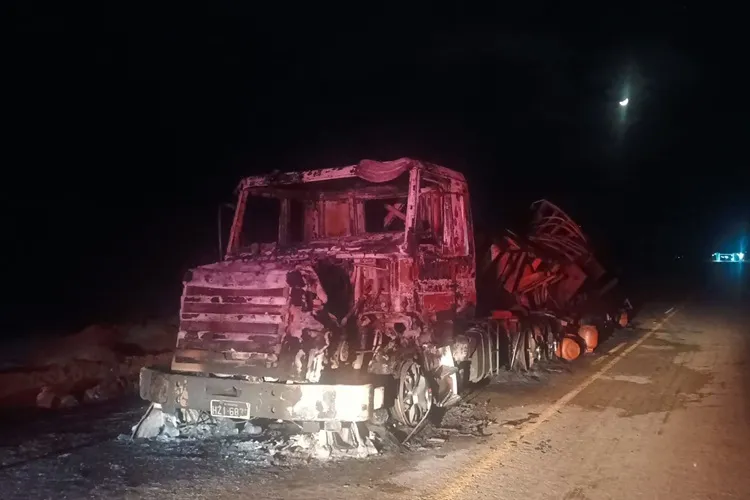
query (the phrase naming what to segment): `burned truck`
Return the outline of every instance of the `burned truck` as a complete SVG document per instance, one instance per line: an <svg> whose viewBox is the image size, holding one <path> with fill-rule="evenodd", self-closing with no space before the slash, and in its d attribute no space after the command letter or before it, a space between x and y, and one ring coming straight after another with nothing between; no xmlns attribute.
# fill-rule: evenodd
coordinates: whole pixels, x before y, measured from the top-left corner
<svg viewBox="0 0 750 500"><path fill-rule="evenodd" d="M244 178L238 188L236 207L224 260L190 270L184 278L177 346L170 367L145 367L140 374L140 395L168 414L188 410L213 418L286 420L333 426L337 423L392 420L415 429L434 407L448 407L459 401L463 383L482 381L521 355L528 363L542 355L554 356L561 323L543 314L532 329L514 313L477 314L476 255L468 186L463 174L440 166L406 158L388 162L364 161L352 166ZM532 332L528 338L517 333L524 329Z"/></svg>

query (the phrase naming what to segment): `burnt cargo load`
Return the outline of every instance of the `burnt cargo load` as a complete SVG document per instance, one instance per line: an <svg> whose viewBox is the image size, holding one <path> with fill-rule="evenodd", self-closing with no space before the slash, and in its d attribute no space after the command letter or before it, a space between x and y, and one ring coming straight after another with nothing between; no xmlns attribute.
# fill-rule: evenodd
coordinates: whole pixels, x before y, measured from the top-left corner
<svg viewBox="0 0 750 500"><path fill-rule="evenodd" d="M140 397L161 406L163 411L194 410L213 416L240 419L266 418L310 422L361 422L391 418L415 428L434 406L448 407L458 402L463 383L478 382L521 359L528 368L536 358L558 356L565 325L544 301L523 302L528 291L552 287L569 302L580 286L581 276L587 272L585 256L564 256L548 250L549 256L531 258L531 277L524 278L523 266L516 268L510 293L518 295L520 308L496 308L478 316L476 259L468 185L462 174L440 166L405 158L389 162L363 161L353 166L251 177L242 180L224 260L191 270L185 275L177 346L170 368L148 367L141 371ZM493 245L495 270L505 251ZM508 281L497 273L492 279L501 284ZM546 241L528 242L541 249ZM564 271L576 267L574 279ZM567 289L559 284L572 279Z"/></svg>

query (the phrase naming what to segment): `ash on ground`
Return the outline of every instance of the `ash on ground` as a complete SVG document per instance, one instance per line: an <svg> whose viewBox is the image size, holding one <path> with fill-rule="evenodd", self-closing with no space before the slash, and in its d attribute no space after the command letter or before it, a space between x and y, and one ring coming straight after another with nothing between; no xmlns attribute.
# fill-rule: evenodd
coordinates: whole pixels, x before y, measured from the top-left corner
<svg viewBox="0 0 750 500"><path fill-rule="evenodd" d="M423 430L410 438L405 447L410 450L420 451L430 449L439 448L452 438L480 438L489 436L493 433L492 428L498 423L490 415L491 410L487 402L462 402L446 410L437 408L433 410L433 414L429 422ZM407 434L404 430L395 429L394 434L402 440Z"/></svg>
<svg viewBox="0 0 750 500"><path fill-rule="evenodd" d="M449 439L481 439L496 433L504 426L491 417L494 409L489 400L478 397L479 391L469 392L461 403L448 409L434 408L426 426L410 438L406 444L402 444L412 429L395 426L383 427L358 424L346 425L337 432L321 431L311 433L302 431L300 426L290 422L260 421L237 422L230 419L212 418L205 413L192 410L182 410L175 414L167 414L157 405L152 406L142 420L134 427L132 436L121 436L122 441L131 439L149 446L163 446L165 451L174 448L185 451L203 441L205 446L216 447L216 452L228 458L262 466L292 466L306 463L354 458L368 458L381 454L428 450L442 447ZM526 372L507 371L500 374L491 383L518 384L543 383L555 373L570 370L564 364L543 363Z"/></svg>
<svg viewBox="0 0 750 500"><path fill-rule="evenodd" d="M455 438L483 438L488 437L507 425L499 422L490 416L494 410L489 400L478 397L480 393L479 387L475 387L464 396L464 400L457 405L446 410L439 408L433 408L431 418L423 430L409 439L405 448L412 450L425 450L439 448L448 441ZM571 369L569 364L562 362L548 361L534 366L531 370L523 371L510 370L502 371L490 380L488 384L501 384L506 387L511 387L515 385L544 384L557 373L569 373ZM399 441L403 441L411 430L394 428L393 433Z"/></svg>
<svg viewBox="0 0 750 500"><path fill-rule="evenodd" d="M572 365L568 362L560 360L550 360L533 366L532 369L524 371L512 370L502 371L494 376L490 383L493 384L501 384L505 386L516 384L533 384L545 382L558 373L572 373Z"/></svg>
<svg viewBox="0 0 750 500"><path fill-rule="evenodd" d="M314 432L303 432L299 425L287 422L237 422L231 419L211 418L204 413L193 410L183 410L175 414L163 412L157 405L152 405L142 420L134 427L132 436L121 436L120 440L134 440L142 443L155 441L166 447L183 445L189 447L196 442L213 441L219 445L221 454L258 465L280 466L352 458L362 459L378 455L383 448L381 438L361 424L344 425L338 432L321 430Z"/></svg>

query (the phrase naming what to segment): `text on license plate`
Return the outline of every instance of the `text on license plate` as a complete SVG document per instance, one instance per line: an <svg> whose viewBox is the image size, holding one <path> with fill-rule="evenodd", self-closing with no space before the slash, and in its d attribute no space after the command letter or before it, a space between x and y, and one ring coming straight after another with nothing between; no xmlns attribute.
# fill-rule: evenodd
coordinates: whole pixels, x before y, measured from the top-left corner
<svg viewBox="0 0 750 500"><path fill-rule="evenodd" d="M249 410L249 404L244 402L239 402L219 400L210 400L210 414L214 417L220 417L244 419L250 419Z"/></svg>

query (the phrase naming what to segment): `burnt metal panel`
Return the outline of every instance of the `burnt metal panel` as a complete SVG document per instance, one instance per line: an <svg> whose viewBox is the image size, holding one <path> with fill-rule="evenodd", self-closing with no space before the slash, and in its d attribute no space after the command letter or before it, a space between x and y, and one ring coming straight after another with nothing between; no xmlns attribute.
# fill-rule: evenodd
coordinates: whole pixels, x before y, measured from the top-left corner
<svg viewBox="0 0 750 500"><path fill-rule="evenodd" d="M209 340L184 338L178 339L177 345L177 349L184 350L206 350L220 352L228 351L232 350L240 352L273 352L278 342L277 336L252 336L243 341L233 340Z"/></svg>
<svg viewBox="0 0 750 500"><path fill-rule="evenodd" d="M237 322L215 321L189 321L183 320L180 324L180 330L188 332L215 332L238 333L246 333L250 334L254 333L265 334L278 334L279 328L279 323L255 323Z"/></svg>
<svg viewBox="0 0 750 500"><path fill-rule="evenodd" d="M284 288L242 289L196 286L188 285L185 290L185 296L191 296L202 295L207 296L230 297L284 297Z"/></svg>
<svg viewBox="0 0 750 500"><path fill-rule="evenodd" d="M196 302L186 301L182 309L183 313L205 313L228 314L257 314L261 315L266 314L281 314L283 306L279 305L256 304L238 303L228 303Z"/></svg>

